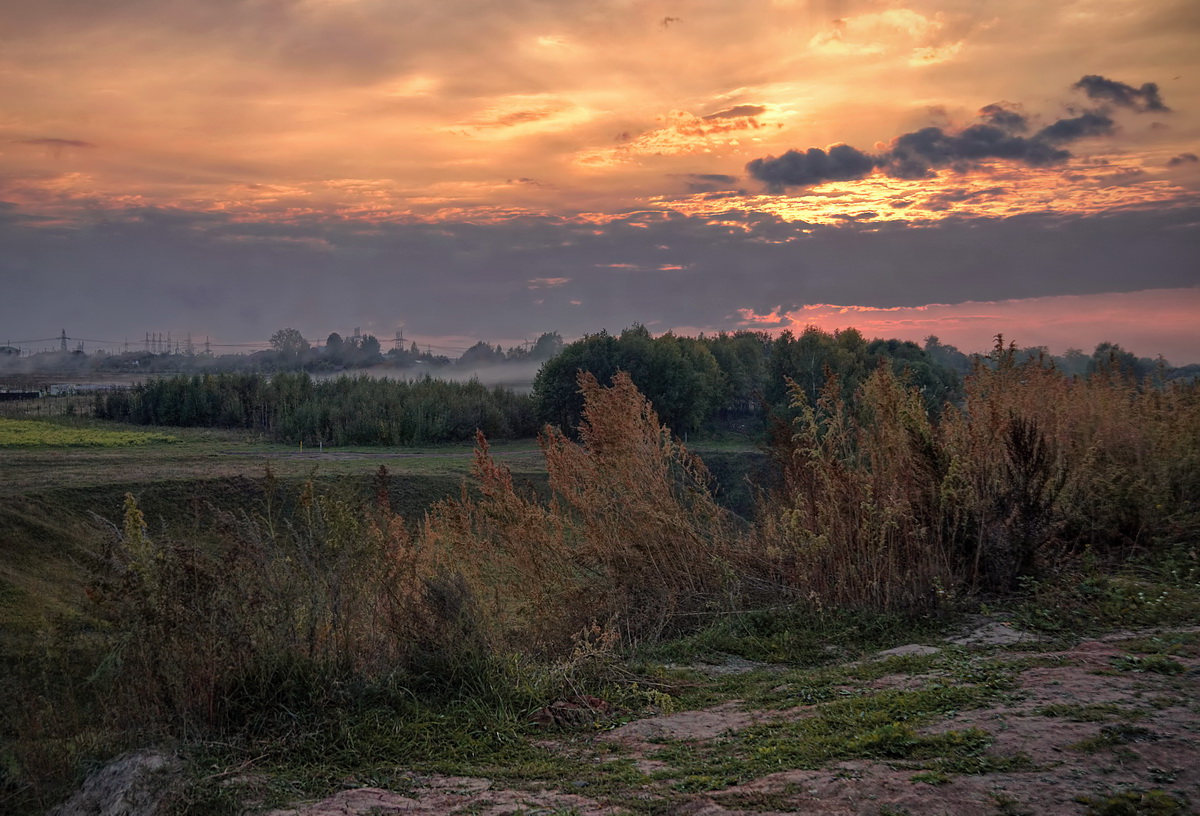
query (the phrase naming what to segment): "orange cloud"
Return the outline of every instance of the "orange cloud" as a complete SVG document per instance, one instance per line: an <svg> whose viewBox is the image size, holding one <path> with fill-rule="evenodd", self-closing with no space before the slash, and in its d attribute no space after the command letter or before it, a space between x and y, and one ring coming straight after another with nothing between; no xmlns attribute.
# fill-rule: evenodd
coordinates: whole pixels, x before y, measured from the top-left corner
<svg viewBox="0 0 1200 816"><path fill-rule="evenodd" d="M581 151L576 157L576 163L586 167L602 167L618 165L646 156L674 156L711 152L720 148L739 144L738 135L751 134L762 129L782 127L782 123L766 105L740 105L701 117L687 111L675 110L659 118L661 125L634 136L621 133L620 143L613 147Z"/></svg>
<svg viewBox="0 0 1200 816"><path fill-rule="evenodd" d="M535 278L528 281L528 289L547 288L561 286L570 282L571 278L561 277L556 277L552 278Z"/></svg>
<svg viewBox="0 0 1200 816"><path fill-rule="evenodd" d="M850 182L827 182L797 194L699 194L688 196L657 196L650 199L655 205L685 213L717 219L730 212L765 212L788 221L804 221L817 224L835 224L853 220L871 220L875 222L936 221L951 217L1007 217L1030 213L1092 214L1127 208L1200 202L1200 195L1177 182L1165 168L1147 167L1138 159L1122 157L1104 161L1079 160L1064 168L1034 168L999 162L984 163L976 172L939 171L932 179L908 180L876 175Z"/></svg>

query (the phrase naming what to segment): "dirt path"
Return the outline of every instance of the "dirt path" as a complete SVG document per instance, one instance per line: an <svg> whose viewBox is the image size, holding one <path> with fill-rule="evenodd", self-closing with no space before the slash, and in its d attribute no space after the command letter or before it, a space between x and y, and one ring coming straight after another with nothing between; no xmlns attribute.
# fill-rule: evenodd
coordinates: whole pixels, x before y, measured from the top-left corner
<svg viewBox="0 0 1200 816"><path fill-rule="evenodd" d="M831 670L809 673L741 661L695 669L692 674L729 690L741 683L746 694L706 708L634 719L614 727L550 733L545 745L612 768L614 784L569 779L507 785L479 778L414 775L403 792L360 787L323 800L271 812L271 816L376 816L387 814L573 814L676 813L697 816L809 813L843 816L897 816L901 814L1187 814L1200 799L1200 637L1197 629L1121 634L1083 641L1068 649L1051 649L1000 622L979 621L972 632L936 645L914 644ZM853 722L881 716L899 719L864 732Z"/></svg>

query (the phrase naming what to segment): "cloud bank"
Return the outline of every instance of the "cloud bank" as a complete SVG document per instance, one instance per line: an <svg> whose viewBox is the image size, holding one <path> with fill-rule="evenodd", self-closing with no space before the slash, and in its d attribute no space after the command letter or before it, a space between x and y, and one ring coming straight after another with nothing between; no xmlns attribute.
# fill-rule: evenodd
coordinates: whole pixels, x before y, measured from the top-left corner
<svg viewBox="0 0 1200 816"><path fill-rule="evenodd" d="M1074 116L1061 118L1029 136L1020 135L1030 129L1027 117L1004 103L992 103L979 110L980 121L956 131L931 125L893 138L888 149L874 155L842 143L828 149L790 150L778 157L757 158L747 163L745 169L753 177L777 192L790 188L814 186L829 181L847 181L865 178L878 170L896 179L928 179L936 169L947 167L965 170L987 160L1003 160L1039 167L1062 164L1073 156L1064 146L1086 138L1111 137L1116 131L1116 121L1103 109L1088 110ZM1167 110L1154 83L1146 83L1140 89L1091 74L1073 85L1094 99L1143 112Z"/></svg>

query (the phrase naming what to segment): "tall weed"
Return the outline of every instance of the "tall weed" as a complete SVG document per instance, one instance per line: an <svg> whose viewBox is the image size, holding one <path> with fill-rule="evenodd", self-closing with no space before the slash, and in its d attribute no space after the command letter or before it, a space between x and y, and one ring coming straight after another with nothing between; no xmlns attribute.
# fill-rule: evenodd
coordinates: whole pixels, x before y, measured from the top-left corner
<svg viewBox="0 0 1200 816"><path fill-rule="evenodd" d="M1115 563L1194 526L1200 493L1200 393L1195 385L1138 383L1114 369L1085 379L1068 377L1037 360L1022 360L998 338L995 350L967 379L962 405L948 406L936 423L928 416L916 392L883 366L873 373L847 402L832 375L814 405L794 386L793 406L799 414L791 433L775 433L774 458L783 472L778 487L763 500L757 532L758 548L772 565L773 579L822 605L867 606L884 609L931 608L953 593L973 589L1006 593L1083 555Z"/></svg>
<svg viewBox="0 0 1200 816"><path fill-rule="evenodd" d="M411 667L421 649L445 638L435 601L436 565L423 557L401 520L382 505L366 509L344 497L318 495L309 481L302 490L295 513L285 519L271 502L260 516L215 511L216 539L203 544L150 535L133 496L127 494L122 528L105 553L106 570L91 593L112 644L95 677L116 728L127 731L156 726L181 735L244 728L253 718L281 711L327 706L347 684L365 683Z"/></svg>
<svg viewBox="0 0 1200 816"><path fill-rule="evenodd" d="M478 439L475 473L479 482L479 497L469 495L437 505L426 519L425 544L453 554L494 628L493 634L505 647L561 652L573 636L596 622L617 629L627 641L660 635L691 618L728 606L737 537L732 516L713 499L705 466L661 425L652 407L623 372L616 374L611 387L602 387L590 373L578 377L585 404L577 444L555 428L547 428L540 438L553 498L545 504L515 488L509 470L492 459L482 434Z"/></svg>
<svg viewBox="0 0 1200 816"><path fill-rule="evenodd" d="M886 610L922 608L935 604L939 594L956 585L958 578L946 529L941 486L949 466L917 391L906 389L888 367L880 367L867 378L854 405L843 400L839 379L830 375L814 406L809 404L801 388L793 387L793 405L799 412L792 438L785 440L784 475L780 487L764 500L756 533L757 549L763 553L779 588L821 607L868 607Z"/></svg>

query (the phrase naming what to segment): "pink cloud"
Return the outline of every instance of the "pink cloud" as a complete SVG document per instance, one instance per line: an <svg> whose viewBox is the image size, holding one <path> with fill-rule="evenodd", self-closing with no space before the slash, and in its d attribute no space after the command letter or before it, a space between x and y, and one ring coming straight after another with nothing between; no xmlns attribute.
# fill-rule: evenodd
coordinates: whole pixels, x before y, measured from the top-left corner
<svg viewBox="0 0 1200 816"><path fill-rule="evenodd" d="M998 333L1019 346L1047 346L1057 354L1072 346L1090 352L1100 341L1116 342L1138 355L1152 357L1160 354L1176 365L1200 362L1200 332L1196 329L1200 312L1200 287L997 301L884 308L814 304L795 310L762 314L741 309L744 326L800 330L811 324L827 331L855 327L868 337L891 337L920 341L932 334L966 352L988 350Z"/></svg>

